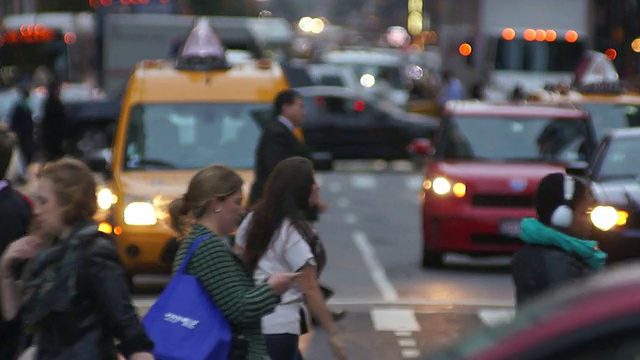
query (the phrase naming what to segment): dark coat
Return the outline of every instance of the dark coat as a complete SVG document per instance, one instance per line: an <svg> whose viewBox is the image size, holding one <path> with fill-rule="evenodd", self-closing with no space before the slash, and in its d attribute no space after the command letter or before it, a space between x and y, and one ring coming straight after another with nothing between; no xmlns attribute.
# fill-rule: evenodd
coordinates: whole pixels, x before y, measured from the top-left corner
<svg viewBox="0 0 640 360"><path fill-rule="evenodd" d="M21 102L15 106L11 119L10 126L12 131L16 133L19 141L19 146L24 158L25 164L29 164L33 157L34 149L33 145L34 125L31 111L26 104Z"/></svg>
<svg viewBox="0 0 640 360"><path fill-rule="evenodd" d="M48 98L45 103L43 116L41 126L41 140L47 161L55 160L65 155L64 147L67 125L66 117L64 107L61 101L55 98Z"/></svg>
<svg viewBox="0 0 640 360"><path fill-rule="evenodd" d="M114 242L102 235L97 233L82 240L78 249L78 267L75 284L76 290L70 301L70 305L63 311L52 311L44 314L44 318L36 323L38 346L38 360L92 359L101 360L116 360L118 351L128 358L135 352L151 352L154 343L148 338L132 304L124 272ZM23 305L22 314L24 321L33 316L33 312L26 311ZM39 306L33 310L40 313L43 307ZM120 341L116 348L114 338ZM57 272L65 266L61 265Z"/></svg>
<svg viewBox="0 0 640 360"><path fill-rule="evenodd" d="M261 198L266 181L268 177L279 162L289 157L298 156L309 157L305 144L299 142L291 130L285 125L276 119L269 124L264 130L261 136L256 150L255 171L255 180L251 190L249 204L252 205Z"/></svg>
<svg viewBox="0 0 640 360"><path fill-rule="evenodd" d="M27 233L32 217L32 210L30 200L9 185L0 190L0 253L1 255L10 243L22 237ZM14 360L15 354L20 337L20 330L19 319L15 319L11 321L5 321L0 319L0 354L0 360ZM17 273L13 276L19 276Z"/></svg>
<svg viewBox="0 0 640 360"><path fill-rule="evenodd" d="M527 244L514 255L512 262L512 270L516 293L516 304L519 306L525 303L543 293L554 288L559 287L588 276L592 271L588 265L576 255L569 253L559 247Z"/></svg>

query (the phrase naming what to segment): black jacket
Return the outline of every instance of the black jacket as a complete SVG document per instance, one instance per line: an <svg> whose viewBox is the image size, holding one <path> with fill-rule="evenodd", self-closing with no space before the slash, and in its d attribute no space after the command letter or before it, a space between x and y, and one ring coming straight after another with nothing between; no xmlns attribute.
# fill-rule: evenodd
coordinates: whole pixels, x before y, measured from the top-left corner
<svg viewBox="0 0 640 360"><path fill-rule="evenodd" d="M63 312L52 312L37 324L38 360L70 360L77 359L116 360L118 351L128 358L132 353L145 351L151 352L154 344L147 336L132 304L123 269L115 246L111 240L99 234L85 241L80 251L79 270L76 283L76 294L71 300L71 305ZM114 339L119 340L117 351ZM27 314L23 314L26 319Z"/></svg>
<svg viewBox="0 0 640 360"><path fill-rule="evenodd" d="M22 237L27 233L32 216L32 210L31 205L27 198L9 185L0 190L0 254L2 254L8 245L12 242ZM15 357L16 346L20 339L20 330L19 319L15 319L11 321L5 321L0 318L0 356L0 360L13 360ZM14 274L16 277L20 274Z"/></svg>
<svg viewBox="0 0 640 360"><path fill-rule="evenodd" d="M512 262L512 270L516 293L516 303L519 306L545 292L554 288L568 284L576 280L587 277L592 271L587 264L577 256L557 247L530 244L526 244L523 248L514 255Z"/></svg>
<svg viewBox="0 0 640 360"><path fill-rule="evenodd" d="M300 143L288 127L276 119L266 127L261 136L256 150L255 171L255 180L251 190L249 204L251 205L261 198L266 181L269 175L280 161L290 157L297 156L309 157L306 147L303 143Z"/></svg>

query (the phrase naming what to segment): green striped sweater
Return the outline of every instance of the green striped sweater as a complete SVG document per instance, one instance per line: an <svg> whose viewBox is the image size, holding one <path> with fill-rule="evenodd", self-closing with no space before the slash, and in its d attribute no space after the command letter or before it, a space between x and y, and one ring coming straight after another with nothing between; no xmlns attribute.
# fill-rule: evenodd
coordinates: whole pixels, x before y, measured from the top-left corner
<svg viewBox="0 0 640 360"><path fill-rule="evenodd" d="M248 360L263 360L267 357L266 343L261 331L261 318L273 311L278 302L278 297L267 284L255 285L251 276L246 270L241 259L233 253L232 249L226 244L223 238L214 234L207 228L196 223L189 234L181 243L173 265L173 273L177 270L193 242L202 235L210 235L210 237L202 241L196 250L189 263L187 269L188 273L198 278L214 302L223 313L232 326L237 335L243 335L249 341L249 353Z"/></svg>

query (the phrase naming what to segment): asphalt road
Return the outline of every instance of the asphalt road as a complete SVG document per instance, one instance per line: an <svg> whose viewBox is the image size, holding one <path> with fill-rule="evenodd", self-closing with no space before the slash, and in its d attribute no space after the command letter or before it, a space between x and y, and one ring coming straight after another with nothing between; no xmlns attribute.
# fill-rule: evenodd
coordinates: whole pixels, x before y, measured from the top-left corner
<svg viewBox="0 0 640 360"><path fill-rule="evenodd" d="M347 310L348 314L339 324L347 343L350 359L363 360L383 359L387 360L421 358L486 325L490 326L510 319L513 313L514 298L507 257L480 260L457 256L448 256L446 269L425 270L420 267L421 253L421 241L418 194L423 178L406 163L395 163L389 166L376 162L347 162L338 164L336 171L318 174L321 196L329 206L317 225L328 252L329 262L321 281L335 290L336 295L330 302L331 308ZM317 330L303 337L301 346L307 360L324 360L332 358L325 334ZM164 278L140 277L136 281L140 287L135 299L142 314L153 301Z"/></svg>

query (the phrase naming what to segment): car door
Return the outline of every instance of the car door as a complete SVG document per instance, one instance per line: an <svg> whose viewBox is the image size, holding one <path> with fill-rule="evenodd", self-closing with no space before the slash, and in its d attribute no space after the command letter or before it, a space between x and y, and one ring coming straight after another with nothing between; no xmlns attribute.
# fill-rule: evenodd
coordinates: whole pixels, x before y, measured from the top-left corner
<svg viewBox="0 0 640 360"><path fill-rule="evenodd" d="M303 101L306 113L305 121L303 126L304 130L305 142L310 153L325 153L323 152L333 153L335 145L334 140L334 134L335 130L334 123L334 119L325 112L324 107L324 97L320 96L313 96L303 95Z"/></svg>

